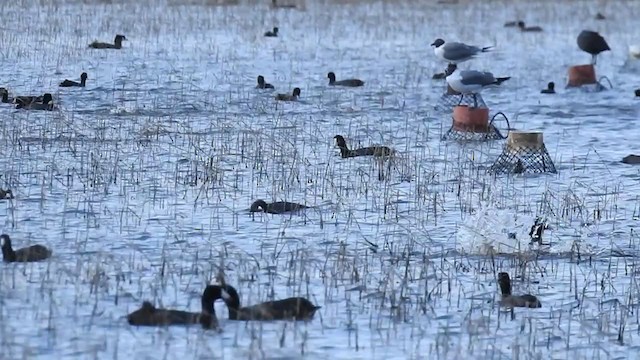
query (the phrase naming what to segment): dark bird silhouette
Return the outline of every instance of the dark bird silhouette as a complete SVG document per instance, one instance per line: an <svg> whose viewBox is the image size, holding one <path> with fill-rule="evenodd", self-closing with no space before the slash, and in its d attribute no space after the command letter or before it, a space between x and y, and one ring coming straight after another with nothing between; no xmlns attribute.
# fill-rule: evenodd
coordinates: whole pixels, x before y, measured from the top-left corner
<svg viewBox="0 0 640 360"><path fill-rule="evenodd" d="M355 149L349 149L343 136L337 135L333 137L336 141L336 145L339 147L341 154L341 158L346 158L362 156L370 156L387 157L391 156L394 152L394 150L386 146L373 146Z"/></svg>
<svg viewBox="0 0 640 360"><path fill-rule="evenodd" d="M541 32L544 30L539 26L532 26L530 27L526 26L525 22L523 21L518 21L518 26L521 31L526 32Z"/></svg>
<svg viewBox="0 0 640 360"><path fill-rule="evenodd" d="M43 96L17 96L13 98L9 97L9 93L7 89L3 88L0 88L0 95L2 96L1 101L4 103L22 103L26 105L27 105L33 102L42 102L43 100Z"/></svg>
<svg viewBox="0 0 640 360"><path fill-rule="evenodd" d="M267 37L278 37L279 28L278 27L274 27L272 31L268 31L264 33L264 36Z"/></svg>
<svg viewBox="0 0 640 360"><path fill-rule="evenodd" d="M336 77L334 73L333 72L329 72L327 76L329 79L329 85L334 86L356 87L359 87L364 85L364 81L357 79L347 79L339 81L336 81Z"/></svg>
<svg viewBox="0 0 640 360"><path fill-rule="evenodd" d="M53 99L51 93L45 93L42 97L42 101L40 102L37 101L38 97L34 98L31 98L31 101L27 101L27 99L21 100L17 97L14 101L17 109L34 110L45 110L50 111L54 109Z"/></svg>
<svg viewBox="0 0 640 360"><path fill-rule="evenodd" d="M546 89L541 90L541 93L544 94L555 94L555 83L553 82L549 82Z"/></svg>
<svg viewBox="0 0 640 360"><path fill-rule="evenodd" d="M114 39L114 43L113 44L95 41L89 45L90 48L99 49L121 49L122 47L122 42L123 40L127 40L125 36L123 35L116 35Z"/></svg>
<svg viewBox="0 0 640 360"><path fill-rule="evenodd" d="M621 162L627 164L640 164L640 156L631 154L624 157Z"/></svg>
<svg viewBox="0 0 640 360"><path fill-rule="evenodd" d="M130 325L141 326L160 326L201 324L204 328L213 329L218 328L218 323L215 312L214 305L215 301L222 298L222 289L220 286L210 285L204 289L201 299L201 312L192 312L168 309L157 308L148 301L144 301L141 307L137 310L127 315L127 320Z"/></svg>
<svg viewBox="0 0 640 360"><path fill-rule="evenodd" d="M584 51L592 55L592 64L595 65L597 60L597 55L605 51L611 50L605 39L598 33L593 31L588 30L584 30L577 36L577 43L579 48Z"/></svg>
<svg viewBox="0 0 640 360"><path fill-rule="evenodd" d="M0 239L4 262L35 262L47 259L52 255L52 251L41 245L34 245L16 250L13 250L10 237L6 234L1 234Z"/></svg>
<svg viewBox="0 0 640 360"><path fill-rule="evenodd" d="M272 84L268 83L265 82L265 78L261 75L260 74L257 78L257 84L256 88L263 89L274 89L274 87Z"/></svg>
<svg viewBox="0 0 640 360"><path fill-rule="evenodd" d="M301 93L301 92L300 88L296 87L293 91L292 95L280 93L276 95L275 99L279 101L297 101Z"/></svg>
<svg viewBox="0 0 640 360"><path fill-rule="evenodd" d="M280 300L264 302L251 306L241 307L239 296L235 288L229 285L223 285L224 291L222 295L229 312L229 320L254 320L258 321L281 320L311 320L314 316L316 311L322 307L316 306L307 299L302 297L292 297Z"/></svg>
<svg viewBox="0 0 640 360"><path fill-rule="evenodd" d="M66 79L59 84L59 87L85 87L87 78L88 77L86 72L83 72L80 77L81 81L79 82L74 81Z"/></svg>
<svg viewBox="0 0 640 360"><path fill-rule="evenodd" d="M502 296L500 303L502 306L511 307L518 307L539 308L541 307L541 303L536 296L528 294L521 295L517 296L511 294L511 282L508 273L504 272L500 272L498 275L498 282L501 290Z"/></svg>
<svg viewBox="0 0 640 360"><path fill-rule="evenodd" d="M304 209L309 208L304 205L291 202L281 201L279 202L267 203L263 200L260 199L251 204L250 212L262 212L274 214L280 214L288 212L295 212Z"/></svg>

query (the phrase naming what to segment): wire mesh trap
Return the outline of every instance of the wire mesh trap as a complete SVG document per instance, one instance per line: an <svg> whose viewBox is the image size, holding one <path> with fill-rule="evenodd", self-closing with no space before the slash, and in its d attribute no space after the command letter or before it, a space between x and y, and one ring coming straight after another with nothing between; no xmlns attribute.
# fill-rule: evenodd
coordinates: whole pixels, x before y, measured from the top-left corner
<svg viewBox="0 0 640 360"><path fill-rule="evenodd" d="M510 129L509 121L506 115L501 112L497 112L485 126L472 126L456 121L455 116L452 116L452 124L448 131L441 137L441 140L470 141L481 141L500 140L506 138L494 124L494 123L499 116L503 118L507 125L507 129Z"/></svg>
<svg viewBox="0 0 640 360"><path fill-rule="evenodd" d="M544 144L543 139L543 134L540 132L521 132L511 131L501 154L487 171L495 174L504 173L511 173L515 174L524 173L556 173L556 169Z"/></svg>
<svg viewBox="0 0 640 360"><path fill-rule="evenodd" d="M473 96L464 96L461 102L461 95L450 91L448 91L441 95L434 108L436 111L449 112L455 107L459 105L464 105L472 107L474 105L474 101ZM477 108L488 108L482 97L481 94L476 94L477 104Z"/></svg>

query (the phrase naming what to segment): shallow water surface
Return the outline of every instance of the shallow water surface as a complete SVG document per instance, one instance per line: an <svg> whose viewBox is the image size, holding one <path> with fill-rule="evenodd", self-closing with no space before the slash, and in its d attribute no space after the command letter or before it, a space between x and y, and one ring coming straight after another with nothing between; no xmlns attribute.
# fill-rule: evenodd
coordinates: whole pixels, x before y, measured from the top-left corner
<svg viewBox="0 0 640 360"><path fill-rule="evenodd" d="M105 358L166 359L184 358L325 359L456 359L627 358L638 352L637 221L640 168L618 162L634 150L640 101L633 98L633 88L640 86L639 66L627 60L627 45L640 42L640 31L634 25L640 10L633 2L465 2L455 5L413 1L386 2L308 1L302 10L273 10L265 3L215 7L211 2L56 1L47 3L25 0L1 3L1 84L13 94L53 93L60 110L49 113L17 110L0 103L1 187L12 189L16 197L0 205L5 232L12 236L15 248L38 242L54 249L51 260L34 264L0 264L0 358ZM513 77L499 88L482 92L492 114L503 111L515 129L541 131L558 174L494 176L485 172L502 151L504 140L482 143L439 140L452 123L449 112L435 110L445 85L430 78L447 66L435 57L429 44L437 37L496 48L461 66ZM312 322L230 322L223 304L215 305L223 332L203 331L199 327L139 328L128 326L125 316L148 300L159 306L198 311L202 288L221 274L240 291L243 304L303 295L322 307ZM585 27L601 32L614 50L600 55L596 71L612 80L613 89L597 93L563 89L568 66L590 61L576 46L575 37ZM352 147L382 144L396 148L398 156L391 170L368 158L341 159L332 137L342 134ZM499 309L496 273L510 272L516 293L532 292L541 298L542 309ZM301 202L314 208L295 215L248 214L249 205L257 198ZM550 227L543 236L550 245L532 249L527 234L535 216L546 216ZM363 88L329 88L326 74L333 70L339 79L357 77L367 82ZM122 51L87 49L92 40L111 41L117 32L127 36ZM501 24L519 17L546 30L541 33L520 33ZM299 103L274 102L274 93L290 93L295 86L303 89ZM86 88L57 88L64 78L77 80L84 70L90 75ZM276 86L275 92L254 89L257 74ZM538 92L553 80L559 93L549 97ZM281 36L267 39L261 34L277 25ZM611 18L605 21L593 20L598 10Z"/></svg>

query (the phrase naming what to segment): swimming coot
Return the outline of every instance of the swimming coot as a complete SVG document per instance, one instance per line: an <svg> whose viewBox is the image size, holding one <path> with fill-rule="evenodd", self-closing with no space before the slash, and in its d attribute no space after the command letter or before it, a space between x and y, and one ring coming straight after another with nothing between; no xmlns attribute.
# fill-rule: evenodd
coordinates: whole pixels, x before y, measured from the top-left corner
<svg viewBox="0 0 640 360"><path fill-rule="evenodd" d="M394 152L394 150L388 147L384 146L373 146L355 149L352 150L348 148L344 137L340 135L333 136L336 141L336 143L340 150L342 158L346 158L362 156L381 156L386 157L391 156Z"/></svg>
<svg viewBox="0 0 640 360"><path fill-rule="evenodd" d="M88 77L86 72L83 72L80 77L81 80L78 84L78 82L66 79L59 84L59 87L85 87L87 78Z"/></svg>
<svg viewBox="0 0 640 360"><path fill-rule="evenodd" d="M272 84L268 83L265 82L265 78L261 75L260 74L257 78L257 84L256 88L263 89L274 89L274 87Z"/></svg>
<svg viewBox="0 0 640 360"><path fill-rule="evenodd" d="M222 295L229 312L229 320L255 320L259 321L280 320L311 320L314 316L316 311L322 307L313 305L308 299L300 297L292 297L280 300L264 302L251 306L241 307L239 296L235 288L229 285L223 285L224 291Z"/></svg>
<svg viewBox="0 0 640 360"><path fill-rule="evenodd" d="M29 102L30 101L21 101L17 98L15 99L16 107L17 109L34 110L46 110L50 111L54 109L54 106L52 96L50 93L45 93L42 97L42 102L37 102L37 98L33 98L33 100Z"/></svg>
<svg viewBox="0 0 640 360"><path fill-rule="evenodd" d="M6 234L0 235L3 258L4 262L35 262L47 259L52 255L52 251L41 245L34 245L16 250L13 250L10 237Z"/></svg>
<svg viewBox="0 0 640 360"><path fill-rule="evenodd" d="M107 43L95 41L89 45L90 48L99 49L121 49L122 47L122 42L123 40L127 40L125 36L123 35L119 35L119 34L115 36L114 40L114 44Z"/></svg>
<svg viewBox="0 0 640 360"><path fill-rule="evenodd" d="M518 25L519 29L523 32L541 32L544 30L539 26L532 26L530 27L526 26L524 21L518 21Z"/></svg>
<svg viewBox="0 0 640 360"><path fill-rule="evenodd" d="M544 94L555 94L555 83L553 82L549 82L546 89L541 90L541 93Z"/></svg>
<svg viewBox="0 0 640 360"><path fill-rule="evenodd" d="M632 155L625 156L622 160L621 162L627 164L640 164L640 156L631 154Z"/></svg>
<svg viewBox="0 0 640 360"><path fill-rule="evenodd" d="M300 204L289 202L284 201L269 203L267 203L263 200L260 199L251 204L250 212L264 212L274 214L280 214L288 212L295 212L304 209L308 208L307 206Z"/></svg>
<svg viewBox="0 0 640 360"><path fill-rule="evenodd" d="M264 36L267 37L278 37L279 28L278 27L274 27L272 31L268 31L264 33Z"/></svg>
<svg viewBox="0 0 640 360"><path fill-rule="evenodd" d="M300 95L302 93L301 92L300 88L296 87L293 91L292 95L286 94L277 94L275 98L279 101L296 101Z"/></svg>
<svg viewBox="0 0 640 360"><path fill-rule="evenodd" d="M337 81L336 82L336 77L334 73L330 72L326 75L329 79L329 85L334 86L356 87L359 87L364 85L364 81L357 79L348 79Z"/></svg>
<svg viewBox="0 0 640 360"><path fill-rule="evenodd" d="M144 301L141 308L127 315L127 320L130 325L141 326L160 326L201 324L204 328L214 329L218 327L218 323L215 312L214 305L215 301L222 298L222 287L214 285L210 285L205 288L201 297L201 312L196 313L177 310L157 308L148 301Z"/></svg>
<svg viewBox="0 0 640 360"><path fill-rule="evenodd" d="M501 290L502 296L500 303L502 306L511 307L517 307L540 308L541 304L537 297L533 295L527 294L516 296L511 294L511 282L508 273L504 272L500 272L498 275L498 282Z"/></svg>

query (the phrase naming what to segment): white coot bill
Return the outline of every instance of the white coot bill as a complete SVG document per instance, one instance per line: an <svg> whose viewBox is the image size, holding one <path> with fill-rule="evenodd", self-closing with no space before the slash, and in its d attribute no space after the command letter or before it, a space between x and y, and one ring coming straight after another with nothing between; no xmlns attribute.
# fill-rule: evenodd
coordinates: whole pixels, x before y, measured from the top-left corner
<svg viewBox="0 0 640 360"><path fill-rule="evenodd" d="M453 42L445 43L443 39L438 38L430 45L434 47L434 53L440 58L451 63L457 64L471 59L480 53L487 52L493 47L491 46L481 48L477 46L469 45L463 43Z"/></svg>
<svg viewBox="0 0 640 360"><path fill-rule="evenodd" d="M461 98L459 104L462 102L464 95L473 95L474 99L474 107L477 107L477 102L476 95L483 89L489 86L498 85L511 78L509 77L496 78L491 72L483 72L472 70L461 70L457 71L454 71L446 77L446 81L452 89L461 93Z"/></svg>

